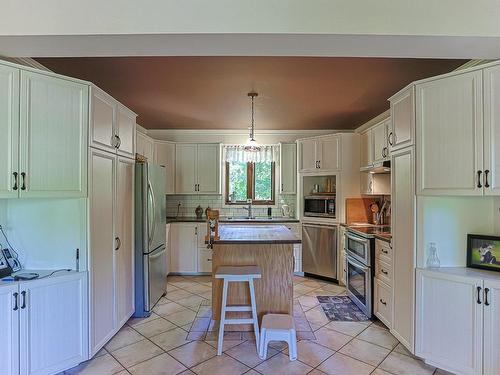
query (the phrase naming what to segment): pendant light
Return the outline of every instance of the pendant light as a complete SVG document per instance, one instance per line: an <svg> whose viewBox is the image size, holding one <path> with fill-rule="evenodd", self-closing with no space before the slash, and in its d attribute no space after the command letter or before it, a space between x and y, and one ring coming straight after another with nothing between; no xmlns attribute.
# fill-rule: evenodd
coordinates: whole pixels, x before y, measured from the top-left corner
<svg viewBox="0 0 500 375"><path fill-rule="evenodd" d="M261 148L256 141L254 135L255 128L254 117L254 99L258 96L257 92L252 91L247 94L251 99L251 124L249 138L246 145L245 144L244 150L250 152L257 152L261 150Z"/></svg>

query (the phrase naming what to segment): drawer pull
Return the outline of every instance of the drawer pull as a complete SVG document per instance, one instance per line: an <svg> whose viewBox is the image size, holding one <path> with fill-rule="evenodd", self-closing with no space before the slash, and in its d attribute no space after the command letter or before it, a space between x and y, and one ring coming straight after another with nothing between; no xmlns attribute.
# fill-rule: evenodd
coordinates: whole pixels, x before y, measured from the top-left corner
<svg viewBox="0 0 500 375"><path fill-rule="evenodd" d="M382 299L379 299L380 303L384 305L385 307L387 304L387 302Z"/></svg>
<svg viewBox="0 0 500 375"><path fill-rule="evenodd" d="M383 249L381 249L381 252L385 254L389 254L389 252L387 250Z"/></svg>

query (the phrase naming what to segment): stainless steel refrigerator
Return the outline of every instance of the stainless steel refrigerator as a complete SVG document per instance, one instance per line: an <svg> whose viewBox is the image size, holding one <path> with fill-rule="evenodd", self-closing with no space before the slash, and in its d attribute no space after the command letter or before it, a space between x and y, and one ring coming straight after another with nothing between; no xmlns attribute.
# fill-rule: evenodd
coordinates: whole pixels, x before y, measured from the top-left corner
<svg viewBox="0 0 500 375"><path fill-rule="evenodd" d="M165 167L146 163L136 163L135 168L135 312L134 317L146 317L150 315L153 308L160 298L166 294L167 273L166 232L166 205L165 186L166 176Z"/></svg>

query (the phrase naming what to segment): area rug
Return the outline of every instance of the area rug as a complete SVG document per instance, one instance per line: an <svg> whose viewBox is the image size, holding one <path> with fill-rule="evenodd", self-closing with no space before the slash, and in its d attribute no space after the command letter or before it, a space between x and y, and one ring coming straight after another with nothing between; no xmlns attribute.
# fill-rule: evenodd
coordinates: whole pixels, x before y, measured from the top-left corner
<svg viewBox="0 0 500 375"><path fill-rule="evenodd" d="M370 319L353 303L349 297L345 296L316 296L324 312L330 321L366 321Z"/></svg>

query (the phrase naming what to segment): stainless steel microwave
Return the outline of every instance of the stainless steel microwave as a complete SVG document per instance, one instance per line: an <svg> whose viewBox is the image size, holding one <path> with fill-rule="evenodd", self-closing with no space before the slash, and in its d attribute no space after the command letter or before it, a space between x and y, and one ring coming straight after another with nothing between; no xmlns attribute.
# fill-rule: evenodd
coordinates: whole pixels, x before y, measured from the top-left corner
<svg viewBox="0 0 500 375"><path fill-rule="evenodd" d="M330 195L315 195L304 197L304 216L315 217L319 217L336 218L336 204L335 197Z"/></svg>

